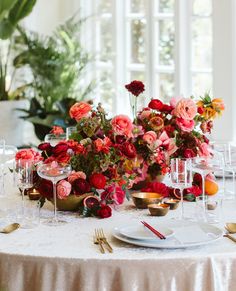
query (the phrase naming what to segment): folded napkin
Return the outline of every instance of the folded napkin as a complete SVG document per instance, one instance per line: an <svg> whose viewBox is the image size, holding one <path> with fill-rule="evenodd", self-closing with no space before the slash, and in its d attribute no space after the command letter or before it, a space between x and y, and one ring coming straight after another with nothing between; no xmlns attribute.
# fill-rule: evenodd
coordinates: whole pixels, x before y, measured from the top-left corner
<svg viewBox="0 0 236 291"><path fill-rule="evenodd" d="M211 239L213 235L212 233L210 234L206 233L205 231L201 229L201 227L197 225L192 225L194 226L190 226L180 227L175 229L175 235L174 235L177 240L182 243L196 243L201 242L208 241L211 236Z"/></svg>

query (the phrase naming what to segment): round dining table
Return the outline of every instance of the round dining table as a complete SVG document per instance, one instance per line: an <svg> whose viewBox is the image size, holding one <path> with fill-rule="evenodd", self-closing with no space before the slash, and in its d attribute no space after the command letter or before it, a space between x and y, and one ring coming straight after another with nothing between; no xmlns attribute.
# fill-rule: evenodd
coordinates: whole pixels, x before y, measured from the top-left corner
<svg viewBox="0 0 236 291"><path fill-rule="evenodd" d="M119 240L112 235L115 227L125 226L145 220L151 224L159 223L163 225L179 215L180 207L176 210L170 210L166 216L162 217L150 216L147 209L139 210L135 208L132 201L128 201L114 209L111 218L101 219L93 217L83 218L76 213L68 212L59 213L68 223L54 227L43 224L44 219L53 215L51 202L47 202L40 212L40 224L36 227L28 229L20 228L9 234L0 233L0 291L75 291L79 290L88 291L178 291L217 291L236 290L236 243L222 235L219 239L207 244L176 249L154 248L130 244ZM0 228L15 220L14 214L21 200L18 190L7 183L6 197L0 198L0 209L1 213ZM223 230L225 222L236 222L236 200L226 200L223 203L222 220L215 226ZM112 253L106 251L103 255L100 251L99 245L94 243L94 231L101 227L113 249ZM196 215L196 207L195 202L184 202L187 211L194 219Z"/></svg>

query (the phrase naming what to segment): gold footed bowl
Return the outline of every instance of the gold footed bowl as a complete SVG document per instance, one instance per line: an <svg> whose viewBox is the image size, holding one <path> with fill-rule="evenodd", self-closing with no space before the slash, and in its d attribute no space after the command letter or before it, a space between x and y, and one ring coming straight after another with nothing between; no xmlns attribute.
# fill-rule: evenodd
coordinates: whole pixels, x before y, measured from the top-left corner
<svg viewBox="0 0 236 291"><path fill-rule="evenodd" d="M140 209L144 209L148 208L148 205L151 204L159 203L162 201L163 197L162 195L157 193L151 192L134 192L136 193L132 193L131 196L136 207Z"/></svg>
<svg viewBox="0 0 236 291"><path fill-rule="evenodd" d="M79 196L74 195L70 195L65 199L58 199L57 197L57 209L60 211L78 211L79 208L84 198L91 195L91 193L86 193ZM49 200L52 202L53 204L53 200Z"/></svg>

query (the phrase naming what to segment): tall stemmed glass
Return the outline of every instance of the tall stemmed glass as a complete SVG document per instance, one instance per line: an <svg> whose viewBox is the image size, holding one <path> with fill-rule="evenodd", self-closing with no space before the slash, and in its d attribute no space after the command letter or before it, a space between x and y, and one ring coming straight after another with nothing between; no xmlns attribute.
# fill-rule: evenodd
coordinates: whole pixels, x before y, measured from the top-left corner
<svg viewBox="0 0 236 291"><path fill-rule="evenodd" d="M60 141L65 140L66 140L66 134L62 133L64 134L54 135L56 134L47 134L44 139L44 141L50 143L52 147L53 146L56 146Z"/></svg>
<svg viewBox="0 0 236 291"><path fill-rule="evenodd" d="M184 215L183 196L183 190L186 188L191 187L192 183L192 176L191 163L191 159L177 158L171 159L170 172L171 183L173 187L180 190L181 200L181 210L179 219L181 220L184 219Z"/></svg>
<svg viewBox="0 0 236 291"><path fill-rule="evenodd" d="M53 193L54 213L54 217L46 221L45 224L52 226L57 226L61 224L66 223L66 221L57 218L57 192L56 185L58 181L64 179L68 177L71 171L71 169L70 165L60 164L54 161L54 162L47 164L40 164L37 170L38 175L44 179L49 180L52 182L53 186Z"/></svg>
<svg viewBox="0 0 236 291"><path fill-rule="evenodd" d="M34 165L32 161L27 160L23 159L18 159L20 160L15 161L15 175L16 183L17 187L21 190L22 198L22 216L23 222L24 224L25 211L24 198L25 190L33 187L33 175Z"/></svg>

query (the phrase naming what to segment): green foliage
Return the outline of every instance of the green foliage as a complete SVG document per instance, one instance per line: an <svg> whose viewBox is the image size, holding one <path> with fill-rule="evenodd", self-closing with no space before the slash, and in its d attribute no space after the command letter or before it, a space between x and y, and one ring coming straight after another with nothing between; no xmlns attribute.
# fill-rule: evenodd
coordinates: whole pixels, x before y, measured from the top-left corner
<svg viewBox="0 0 236 291"><path fill-rule="evenodd" d="M94 87L94 82L85 85L84 75L88 65L92 59L86 51L82 48L80 40L80 32L83 21L79 21L72 17L62 25L58 26L52 35L46 37L34 32L30 32L20 28L21 37L17 39L17 46L21 53L14 59L14 66L17 68L28 67L32 74L32 80L25 92L26 96L35 96L31 101L31 108L27 111L28 115L26 118L34 124L45 126L49 129L54 125L58 125L64 127L75 124L68 115L69 109L76 101L80 101L88 98Z"/></svg>

